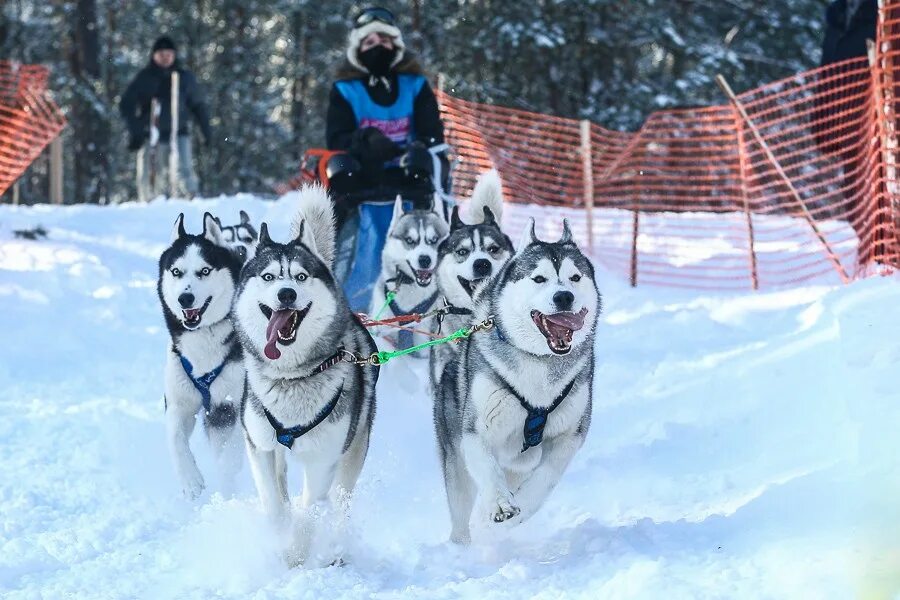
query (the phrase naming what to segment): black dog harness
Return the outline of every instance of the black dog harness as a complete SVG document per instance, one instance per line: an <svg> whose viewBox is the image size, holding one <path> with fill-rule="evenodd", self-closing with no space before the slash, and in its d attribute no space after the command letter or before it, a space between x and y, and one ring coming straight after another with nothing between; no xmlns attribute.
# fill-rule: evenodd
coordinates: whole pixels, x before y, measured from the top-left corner
<svg viewBox="0 0 900 600"><path fill-rule="evenodd" d="M444 319L447 315L464 316L471 316L474 314L472 310L467 308L457 307L449 304L446 298L443 298L444 305L436 317L438 325L437 332L441 333Z"/></svg>
<svg viewBox="0 0 900 600"><path fill-rule="evenodd" d="M287 428L279 421L262 405L263 412L275 432L277 441L289 449L293 446L294 441L308 433L325 420L333 411L341 397L343 390L343 382L334 397L324 406L310 423ZM315 368L310 376L322 373L341 362L346 352L342 346L337 352Z"/></svg>

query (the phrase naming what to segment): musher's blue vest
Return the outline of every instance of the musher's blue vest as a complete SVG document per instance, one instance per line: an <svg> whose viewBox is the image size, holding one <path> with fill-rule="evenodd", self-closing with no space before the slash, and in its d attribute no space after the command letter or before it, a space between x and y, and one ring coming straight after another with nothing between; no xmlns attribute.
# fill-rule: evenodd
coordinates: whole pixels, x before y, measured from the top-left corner
<svg viewBox="0 0 900 600"><path fill-rule="evenodd" d="M364 79L356 79L339 81L335 84L338 90L351 106L356 117L358 127L376 127L403 149L414 140L415 134L413 116L415 100L426 80L423 75L399 74L397 80L397 98L393 105L383 106L374 102L367 91ZM399 158L387 165L398 164Z"/></svg>

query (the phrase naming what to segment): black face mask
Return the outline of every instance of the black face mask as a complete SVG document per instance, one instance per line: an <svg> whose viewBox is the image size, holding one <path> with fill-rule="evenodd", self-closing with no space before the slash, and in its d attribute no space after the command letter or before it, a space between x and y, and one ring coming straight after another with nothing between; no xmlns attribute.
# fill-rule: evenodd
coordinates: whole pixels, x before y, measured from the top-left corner
<svg viewBox="0 0 900 600"><path fill-rule="evenodd" d="M391 64L397 54L397 49L388 49L380 45L359 53L360 62L368 71L372 75L379 77L387 76L390 71Z"/></svg>

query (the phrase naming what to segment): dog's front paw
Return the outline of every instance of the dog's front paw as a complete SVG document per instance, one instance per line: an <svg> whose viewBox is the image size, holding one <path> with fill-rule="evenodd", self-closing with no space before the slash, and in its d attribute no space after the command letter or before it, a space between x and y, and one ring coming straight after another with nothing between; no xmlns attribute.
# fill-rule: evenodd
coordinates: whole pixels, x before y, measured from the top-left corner
<svg viewBox="0 0 900 600"><path fill-rule="evenodd" d="M519 507L514 505L510 498L498 498L496 503L492 510L491 519L494 523L503 523L517 516L521 511Z"/></svg>
<svg viewBox="0 0 900 600"><path fill-rule="evenodd" d="M205 488L204 480L199 471L195 469L192 473L187 474L183 479L182 484L182 492L184 497L188 500L195 500L201 495Z"/></svg>

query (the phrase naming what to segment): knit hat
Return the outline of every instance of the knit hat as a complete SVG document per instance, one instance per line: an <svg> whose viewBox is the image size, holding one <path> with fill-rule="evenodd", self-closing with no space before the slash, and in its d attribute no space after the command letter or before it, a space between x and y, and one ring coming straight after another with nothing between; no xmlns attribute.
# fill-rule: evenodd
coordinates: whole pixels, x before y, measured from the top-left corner
<svg viewBox="0 0 900 600"><path fill-rule="evenodd" d="M177 51L176 47L173 41L170 37L166 36L160 36L154 43L152 48L152 52L155 52L159 50L168 50Z"/></svg>
<svg viewBox="0 0 900 600"><path fill-rule="evenodd" d="M348 45L346 53L348 61L357 69L364 72L369 72L361 63L359 59L359 47L363 39L372 33L379 33L387 35L393 38L393 43L397 51L395 56L391 63L392 68L401 62L404 56L405 44L400 31L393 22L393 14L385 9L378 7L370 7L360 12L355 18L348 39Z"/></svg>

